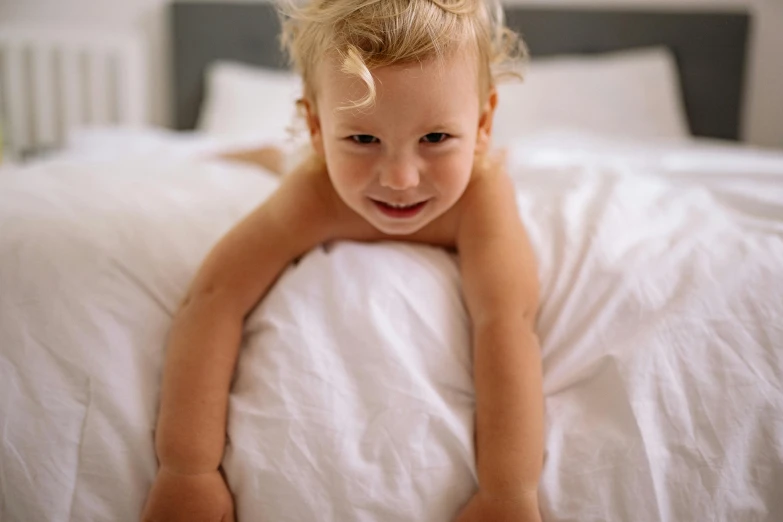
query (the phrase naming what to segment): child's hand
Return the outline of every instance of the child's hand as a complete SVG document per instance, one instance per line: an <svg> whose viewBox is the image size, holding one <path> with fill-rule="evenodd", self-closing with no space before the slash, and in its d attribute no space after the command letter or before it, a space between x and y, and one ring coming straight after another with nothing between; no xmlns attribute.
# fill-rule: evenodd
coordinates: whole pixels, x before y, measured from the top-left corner
<svg viewBox="0 0 783 522"><path fill-rule="evenodd" d="M190 475L177 474L162 467L159 470L149 494L140 522L235 522L233 499L224 479L219 471Z"/></svg>
<svg viewBox="0 0 783 522"><path fill-rule="evenodd" d="M467 503L454 522L541 522L538 506L537 495L534 491L527 497L521 496L517 498L491 498L480 491Z"/></svg>

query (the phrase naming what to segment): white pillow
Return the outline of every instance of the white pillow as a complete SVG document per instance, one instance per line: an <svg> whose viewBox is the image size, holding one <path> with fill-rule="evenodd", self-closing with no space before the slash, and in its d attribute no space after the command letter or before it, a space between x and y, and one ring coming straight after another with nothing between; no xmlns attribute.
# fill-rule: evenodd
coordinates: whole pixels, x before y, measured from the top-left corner
<svg viewBox="0 0 783 522"><path fill-rule="evenodd" d="M198 130L214 136L225 137L251 136L271 140L285 140L290 136L288 131L295 122L296 110L295 101L302 96L302 84L299 75L289 71L280 71L231 62L220 61L214 63L208 68L206 78L206 95L197 126Z"/></svg>
<svg viewBox="0 0 783 522"><path fill-rule="evenodd" d="M564 56L531 61L523 82L514 80L499 84L499 109L496 113L493 132L495 144L505 145L514 140L534 133L556 129L588 131L604 135L643 139L656 138L682 139L690 136L680 93L680 81L673 56L666 48L646 48L591 56Z"/></svg>

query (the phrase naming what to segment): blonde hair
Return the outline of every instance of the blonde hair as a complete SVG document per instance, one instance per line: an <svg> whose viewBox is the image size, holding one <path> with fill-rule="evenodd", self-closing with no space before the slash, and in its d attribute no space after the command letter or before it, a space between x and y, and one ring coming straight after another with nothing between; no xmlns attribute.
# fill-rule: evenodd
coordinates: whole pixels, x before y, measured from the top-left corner
<svg viewBox="0 0 783 522"><path fill-rule="evenodd" d="M334 56L340 61L342 72L356 76L366 84L368 92L365 97L354 102L349 108L367 108L375 102L376 92L371 70L379 67L422 61L431 58L441 59L446 53L465 46L477 52L482 98L502 75L511 74L521 78L521 67L527 59L527 50L522 40L505 26L503 11L499 0L310 0L301 8L292 0L279 0L281 4L282 31L281 42L293 66L302 76L305 89L304 97L313 104L315 100L315 74L318 64L327 57Z"/></svg>

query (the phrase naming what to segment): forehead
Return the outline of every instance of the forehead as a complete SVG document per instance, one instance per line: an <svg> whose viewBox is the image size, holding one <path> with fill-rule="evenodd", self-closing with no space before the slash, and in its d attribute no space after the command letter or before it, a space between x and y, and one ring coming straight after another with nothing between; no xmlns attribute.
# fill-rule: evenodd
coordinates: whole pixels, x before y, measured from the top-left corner
<svg viewBox="0 0 783 522"><path fill-rule="evenodd" d="M368 88L366 82L355 75L341 71L339 60L331 57L324 60L317 70L318 79L317 104L323 117L329 115L342 120L367 118L374 115L407 114L414 110L417 116L441 117L457 112L472 111L478 107L479 95L478 68L475 60L456 54L437 59L380 67L370 71L376 91L375 104L365 109L336 110L348 106L367 96Z"/></svg>

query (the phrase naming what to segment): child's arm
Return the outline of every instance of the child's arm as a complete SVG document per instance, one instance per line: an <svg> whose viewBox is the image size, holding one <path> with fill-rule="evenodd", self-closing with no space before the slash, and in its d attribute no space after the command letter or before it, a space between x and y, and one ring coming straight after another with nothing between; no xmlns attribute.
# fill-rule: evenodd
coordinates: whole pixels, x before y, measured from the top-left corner
<svg viewBox="0 0 783 522"><path fill-rule="evenodd" d="M186 472L217 469L222 458L225 442L226 411L230 384L238 354L244 320L289 262L328 238L329 209L321 190L325 176L315 168L305 167L292 174L270 198L226 235L207 257L192 284L188 297L176 317L170 334L161 393L161 403L156 438L156 447L161 464Z"/></svg>
<svg viewBox="0 0 783 522"><path fill-rule="evenodd" d="M536 261L518 214L513 184L501 167L494 172L486 172L473 181L465 194L457 238L465 298L473 326L474 379L476 394L476 442L479 493L464 512L462 520L506 520L496 509L506 513L504 506L517 506L516 515L508 520L538 520L537 489L543 463L543 399L541 361L537 337L534 328L538 305L538 282Z"/></svg>
<svg viewBox="0 0 783 522"><path fill-rule="evenodd" d="M241 339L244 320L289 262L330 237L331 209L328 179L319 161L313 159L287 177L275 194L233 229L216 245L199 270L183 305L175 317L169 337L162 386L156 437L156 449L161 469L173 476L187 476L216 473L224 453L228 397ZM161 493L147 503L165 504L165 495ZM165 478L159 474L150 497L155 497L157 482ZM149 520L159 519L150 514Z"/></svg>

